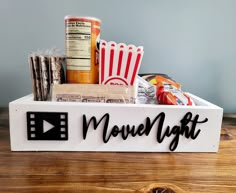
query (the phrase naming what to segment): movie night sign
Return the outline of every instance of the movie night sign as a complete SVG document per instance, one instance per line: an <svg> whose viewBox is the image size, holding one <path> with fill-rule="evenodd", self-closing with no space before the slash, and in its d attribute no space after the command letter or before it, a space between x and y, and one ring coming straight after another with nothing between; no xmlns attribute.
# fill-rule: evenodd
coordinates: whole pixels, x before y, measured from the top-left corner
<svg viewBox="0 0 236 193"><path fill-rule="evenodd" d="M150 116L144 117L144 121L143 121L138 124L129 124L128 120L124 120L124 124L111 124L111 120L116 118L107 113L106 113L98 117L96 116L88 116L84 113L82 117L83 141L88 137L88 130L94 130L94 132L102 132L102 139L104 143L108 143L114 138L120 137L123 141L130 139L128 138L133 138L148 137L152 131L154 131L157 144L160 144L167 138L173 137L169 145L169 151L175 151L178 146L181 137L189 139L196 140L201 133L201 125L209 121L207 117L200 119L199 114L194 115L190 112L187 112L180 121L173 125L165 124L166 118L166 114L162 111L153 118L148 117Z"/></svg>

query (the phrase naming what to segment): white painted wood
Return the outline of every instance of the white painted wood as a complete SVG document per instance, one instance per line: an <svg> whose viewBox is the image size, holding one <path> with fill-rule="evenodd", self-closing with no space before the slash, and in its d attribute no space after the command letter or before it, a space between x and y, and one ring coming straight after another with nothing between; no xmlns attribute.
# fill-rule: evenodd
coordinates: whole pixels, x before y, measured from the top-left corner
<svg viewBox="0 0 236 193"><path fill-rule="evenodd" d="M108 129L108 133L113 129L115 125L119 127L130 125L134 125L137 131L139 125L145 125L148 116L152 122L162 111L165 115L162 132L162 137L168 125L171 129L175 126L181 126L181 121L188 111L192 114L192 120L199 114L198 121L203 121L206 117L208 122L196 124L195 133L199 130L201 131L195 140L180 135L178 145L174 152L217 152L219 147L220 133L223 113L223 109L196 96L190 94L197 106L179 106L157 105L129 104L115 104L93 103L63 102L57 102L33 101L32 94L14 101L9 104L10 114L10 127L11 151L104 151L127 152L170 152L170 144L177 135L173 134L169 137L165 137L163 141L159 143L156 138L158 130L158 126L160 126L159 117L153 126L148 136L145 135L132 137L131 135L124 141L120 135L115 137L111 136L110 140L105 144L103 140L103 133L104 119L95 130L92 123L88 129L86 139L83 139L83 115L86 115L87 122L92 116L96 116L98 122L107 112L110 115ZM28 140L27 135L27 118L26 113L31 111L44 112L68 112L68 140L61 141L37 140ZM186 126L192 127L192 122Z"/></svg>

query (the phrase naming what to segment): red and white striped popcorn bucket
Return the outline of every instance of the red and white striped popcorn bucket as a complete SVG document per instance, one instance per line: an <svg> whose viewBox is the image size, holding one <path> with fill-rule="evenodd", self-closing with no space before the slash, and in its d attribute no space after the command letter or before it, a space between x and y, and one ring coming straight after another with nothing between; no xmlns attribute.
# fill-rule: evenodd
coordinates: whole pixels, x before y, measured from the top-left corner
<svg viewBox="0 0 236 193"><path fill-rule="evenodd" d="M142 46L137 47L133 45L127 45L123 43L121 43L117 44L117 43L113 41L107 42L103 40L101 40L100 44L99 63L100 67L99 68L99 84L122 85L130 85L130 86L134 85L137 74L139 70L142 59L144 53L143 48Z"/></svg>

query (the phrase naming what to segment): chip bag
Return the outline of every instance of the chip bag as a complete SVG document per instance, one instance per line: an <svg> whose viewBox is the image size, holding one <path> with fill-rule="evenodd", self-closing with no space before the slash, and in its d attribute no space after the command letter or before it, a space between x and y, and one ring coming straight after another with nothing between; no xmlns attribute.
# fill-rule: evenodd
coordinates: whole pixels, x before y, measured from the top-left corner
<svg viewBox="0 0 236 193"><path fill-rule="evenodd" d="M157 100L159 104L172 105L186 105L190 106L194 105L194 103L190 96L189 96L181 90L181 85L174 81L163 76L158 75L158 76L155 77L156 83L156 88L157 88L156 92Z"/></svg>

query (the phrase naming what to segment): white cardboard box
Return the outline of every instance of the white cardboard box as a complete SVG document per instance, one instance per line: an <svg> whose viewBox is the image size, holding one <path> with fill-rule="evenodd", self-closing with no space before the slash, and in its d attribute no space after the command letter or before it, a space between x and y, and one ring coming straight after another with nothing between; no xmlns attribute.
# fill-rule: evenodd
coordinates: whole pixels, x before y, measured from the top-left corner
<svg viewBox="0 0 236 193"><path fill-rule="evenodd" d="M148 105L134 104L112 104L96 103L62 102L45 102L33 101L32 94L14 101L9 104L10 116L10 127L11 151L95 151L136 152L217 152L219 147L220 135L223 113L223 109L196 96L191 95L197 106L191 106Z"/></svg>

